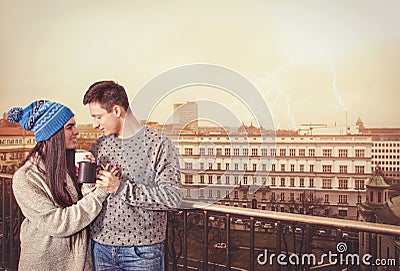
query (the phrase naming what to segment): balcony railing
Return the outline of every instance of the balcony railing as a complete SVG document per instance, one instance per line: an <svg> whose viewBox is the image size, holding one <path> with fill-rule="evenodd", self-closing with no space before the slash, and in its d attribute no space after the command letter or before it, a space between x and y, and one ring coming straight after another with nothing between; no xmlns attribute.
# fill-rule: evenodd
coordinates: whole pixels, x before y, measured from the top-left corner
<svg viewBox="0 0 400 271"><path fill-rule="evenodd" d="M169 214L168 235L166 242L166 270L232 270L236 271L251 270L383 270L398 270L400 262L400 226L389 225L331 218L226 206L215 204L209 205L201 203L185 202L180 210ZM19 228L23 218L13 196L11 186L12 174L0 174L0 201L1 207L0 220L0 270L17 270L19 254ZM385 260L386 266L368 266L362 265L362 258L368 252L373 259ZM330 261L326 256L330 254L336 254L336 263ZM357 264L354 259L358 254L361 264Z"/></svg>

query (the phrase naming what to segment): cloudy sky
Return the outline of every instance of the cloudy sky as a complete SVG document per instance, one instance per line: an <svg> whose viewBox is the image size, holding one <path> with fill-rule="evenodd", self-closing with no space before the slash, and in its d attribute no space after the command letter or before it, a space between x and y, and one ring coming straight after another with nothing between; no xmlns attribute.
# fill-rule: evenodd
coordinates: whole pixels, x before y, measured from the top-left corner
<svg viewBox="0 0 400 271"><path fill-rule="evenodd" d="M145 84L162 73L180 66L196 63L208 63L228 68L248 79L259 91L272 116L276 128L297 129L303 123L324 123L330 126L353 125L360 116L368 127L400 127L400 75L400 1L345 0L333 1L316 0L312 1L140 1L128 0L122 1L0 0L0 57L1 61L0 102L0 111L5 113L10 107L18 105L23 107L35 99L42 98L59 101L70 106L76 114L79 123L91 122L87 109L82 104L83 94L90 84L98 80L113 79L125 86L132 100ZM161 100L154 102L151 91L143 102L155 104L150 119L163 122L173 109L172 103L199 99L221 104L233 112L240 119L246 122L254 121L254 112L243 103L246 97L236 97L217 88L204 86L179 89L171 92Z"/></svg>

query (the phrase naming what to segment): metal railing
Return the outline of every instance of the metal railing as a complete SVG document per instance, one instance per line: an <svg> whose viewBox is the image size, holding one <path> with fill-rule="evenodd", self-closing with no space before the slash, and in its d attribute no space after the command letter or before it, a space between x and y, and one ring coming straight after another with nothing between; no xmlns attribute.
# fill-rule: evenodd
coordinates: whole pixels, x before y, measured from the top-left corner
<svg viewBox="0 0 400 271"><path fill-rule="evenodd" d="M170 214L169 220L168 243L167 241L169 270L299 270L399 270L400 258L400 226L324 217L313 216L227 206L222 205L185 202L184 208L177 213ZM361 253L371 253L371 258L376 259L385 255L386 266L368 266L363 261ZM342 258L332 262L319 260L322 254L329 254L336 254ZM287 262L291 254L293 259L308 257L309 262ZM223 251L224 261L217 260L212 256L219 252ZM246 255L247 259L240 261L235 255ZM315 254L317 261L312 263L309 258ZM384 251L389 244L391 246L389 254ZM345 246L347 251L339 251L339 246ZM360 257L358 263L349 257ZM238 234L245 237L238 243ZM287 260L281 261L276 257L280 255ZM388 239L390 244L384 243L382 238ZM246 250L248 253L238 253L238 250ZM276 256L267 258L267 252ZM368 246L366 251L362 246Z"/></svg>
<svg viewBox="0 0 400 271"><path fill-rule="evenodd" d="M12 186L12 175L0 173L0 202L1 206L0 213L0 248L1 252L0 257L0 270L17 270L20 247L19 238L19 233L20 225L23 219L23 217L13 195Z"/></svg>
<svg viewBox="0 0 400 271"><path fill-rule="evenodd" d="M367 244L376 246L370 253L375 257L384 254L387 244L382 241L382 237L387 237L393 244L395 250L385 254L395 261L384 269L377 266L371 266L364 270L399 270L400 258L400 226L364 222L348 220L295 214L226 206L215 204L210 205L201 203L185 202L180 211L169 213L168 228L168 234L166 242L166 263L167 270L232 270L236 271L251 270L344 270L363 270L359 265L354 267L324 262L320 264L280 265L276 256L280 254L286 255L286 259L291 255L300 257L306 255L326 253L328 249L336 251L338 244L348 245L348 253L362 253L360 240L365 236L369 237ZM12 174L0 174L0 201L1 207L0 220L0 270L17 270L19 254L19 230L23 217L15 201L12 191ZM267 258L267 253L275 254L275 258Z"/></svg>

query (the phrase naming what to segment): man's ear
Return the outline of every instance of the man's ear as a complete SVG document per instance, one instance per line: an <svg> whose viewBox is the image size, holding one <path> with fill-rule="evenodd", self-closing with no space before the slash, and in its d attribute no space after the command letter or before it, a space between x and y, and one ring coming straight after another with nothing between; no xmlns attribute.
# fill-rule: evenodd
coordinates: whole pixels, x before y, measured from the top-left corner
<svg viewBox="0 0 400 271"><path fill-rule="evenodd" d="M114 113L118 118L121 117L122 113L122 108L118 105L114 105L112 109L112 110Z"/></svg>

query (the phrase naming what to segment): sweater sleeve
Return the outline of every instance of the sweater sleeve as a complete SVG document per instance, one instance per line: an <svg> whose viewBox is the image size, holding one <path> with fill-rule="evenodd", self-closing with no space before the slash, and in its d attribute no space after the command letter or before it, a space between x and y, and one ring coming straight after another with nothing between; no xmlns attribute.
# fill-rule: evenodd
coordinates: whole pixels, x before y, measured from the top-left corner
<svg viewBox="0 0 400 271"><path fill-rule="evenodd" d="M182 201L182 196L180 174L179 162L175 147L169 139L164 138L156 151L155 161L153 167L146 173L146 177L141 180L132 180L125 182L125 186L119 188L124 190L122 194L122 199L130 205L140 207L151 210L167 210L179 208Z"/></svg>
<svg viewBox="0 0 400 271"><path fill-rule="evenodd" d="M102 203L109 194L101 189L96 189L72 205L64 208L57 205L53 200L47 185L38 173L17 171L13 179L13 191L17 202L22 212L27 219L46 234L51 236L60 237L67 237L81 230L90 224L100 212L102 207Z"/></svg>

